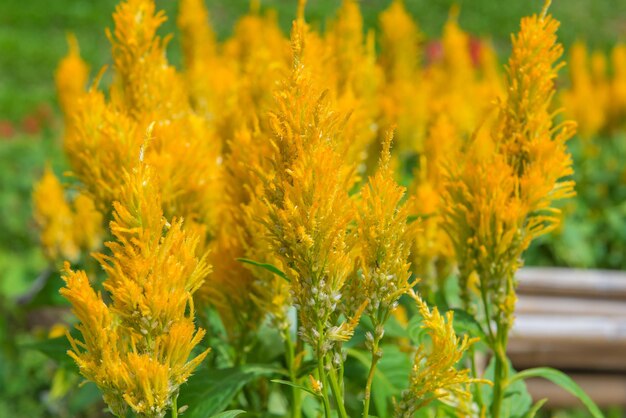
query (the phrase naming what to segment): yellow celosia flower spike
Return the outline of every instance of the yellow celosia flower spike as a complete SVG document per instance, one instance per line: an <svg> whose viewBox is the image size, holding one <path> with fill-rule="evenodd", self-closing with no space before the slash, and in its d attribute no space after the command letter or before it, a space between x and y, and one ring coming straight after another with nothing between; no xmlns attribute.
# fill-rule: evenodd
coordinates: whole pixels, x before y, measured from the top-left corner
<svg viewBox="0 0 626 418"><path fill-rule="evenodd" d="M60 61L55 76L55 81L59 100L65 119L66 130L72 126L72 118L77 109L80 97L86 93L89 69L87 65L80 56L78 42L73 34L69 34L68 39L69 51L67 56Z"/></svg>
<svg viewBox="0 0 626 418"><path fill-rule="evenodd" d="M553 201L571 196L573 192L573 182L562 178L572 174L571 159L564 142L574 133L574 124L570 120L553 127L553 114L550 107L554 91L554 81L559 65L554 64L563 52L554 35L559 24L550 17L533 16L523 19L519 35L513 38L513 49L508 68L508 96L500 105L500 112L491 132L496 151L490 156L482 154L476 143L463 163L450 166L450 175L446 195L446 230L455 244L462 280L467 280L474 270L484 282L485 288L492 289L496 298L495 304L512 314L511 302L502 300L513 291L513 284L505 285L519 266L522 252L527 249L532 239L553 229L558 223L558 210L551 207Z"/></svg>
<svg viewBox="0 0 626 418"><path fill-rule="evenodd" d="M348 293L349 301L353 306L350 310L355 311L366 301L366 312L372 321L374 332L366 332L366 345L372 355L372 361L365 390L363 415L368 416L369 404L374 373L377 363L383 354L378 345L383 338L386 321L397 306L399 298L405 293L409 292L417 281L410 283L409 256L416 236L418 222L409 223L411 205L403 200L406 190L395 182L390 164L392 133L391 129L385 137L378 170L369 180L367 184L361 191L356 217L356 246L359 256L359 272L350 283L351 289Z"/></svg>
<svg viewBox="0 0 626 418"><path fill-rule="evenodd" d="M406 9L402 0L394 0L388 9L381 13L379 18L381 30L380 38L381 52L379 59L380 64L384 72L385 82L382 86L380 94L381 100L380 105L385 125L396 125L396 151L401 154L421 152L428 118L427 100L430 87L425 81L421 64L422 52L420 43L421 35L416 24Z"/></svg>
<svg viewBox="0 0 626 418"><path fill-rule="evenodd" d="M121 202L115 204L114 219L111 224L111 232L117 241L107 243L112 255L100 254L96 256L108 276L103 285L111 299L110 305L105 304L101 296L95 293L84 272L73 272L66 263L64 278L67 286L60 291L71 303L80 323L77 327L81 332L83 341L71 339L72 349L69 353L76 361L83 376L97 384L112 412L117 416L126 416L127 405L140 417L163 417L168 409L174 405L180 387L207 354L208 350L189 360L192 349L199 344L204 334L204 330L197 330L194 323L193 295L210 269L203 258L198 258L196 251L199 238L182 229L182 221L174 219L170 224L163 218L159 193L155 188L156 181L150 168L142 162L134 172L126 176Z"/></svg>
<svg viewBox="0 0 626 418"><path fill-rule="evenodd" d="M577 42L571 47L569 63L571 87L561 93L561 98L567 115L577 121L581 136L586 139L599 132L607 122L607 116L608 87L604 79L594 79L588 61L587 47L581 42ZM589 103L594 103L594 106L589 106Z"/></svg>
<svg viewBox="0 0 626 418"><path fill-rule="evenodd" d="M409 388L403 395L401 400L396 405L395 416L399 418L406 418L413 417L415 412L438 399L461 398L466 402L471 399L471 393L468 389L468 385L475 383L488 383L482 380L471 378L469 369L456 370L456 366L469 348L477 340L471 339L466 335L459 337L453 329L453 312L446 313L445 317L440 314L437 308L430 309L419 296L412 294L423 320L422 327L430 338L430 348L419 347L415 355L413 367L409 379Z"/></svg>
<svg viewBox="0 0 626 418"><path fill-rule="evenodd" d="M344 0L336 18L320 43L327 48L318 48L328 55L326 59L309 43L305 51L306 58L304 63L311 68L316 81L327 88L337 111L351 115L343 129L344 149L340 152L345 153L348 162L365 163L368 156L368 149L379 133L377 121L379 117L378 94L383 78L382 70L376 62L375 41L373 30L364 37L363 22L358 2L353 0ZM358 166L361 173L368 168L364 163Z"/></svg>
<svg viewBox="0 0 626 418"><path fill-rule="evenodd" d="M73 237L73 222L71 209L65 198L64 189L50 168L46 167L42 178L35 186L33 195L34 213L35 220L41 230L40 239L46 255L51 261L63 258L76 261L79 255L79 249Z"/></svg>
<svg viewBox="0 0 626 418"><path fill-rule="evenodd" d="M66 199L66 193L62 185L48 166L42 178L35 186L33 194L34 214L35 221L41 231L40 237L42 246L47 257L53 263L65 260L77 261L82 252L92 251L100 247L104 233L102 225L103 217L96 209L93 200L85 194L81 193L75 196L71 205Z"/></svg>
<svg viewBox="0 0 626 418"><path fill-rule="evenodd" d="M221 76L223 72L217 54L217 46L214 34L209 24L209 15L203 0L184 0L179 3L179 11L177 21L177 25L180 30L184 62L184 73L193 107L198 113L203 114L208 118L212 118L217 109L216 96L220 96L214 91L219 87L219 83L229 85Z"/></svg>
<svg viewBox="0 0 626 418"><path fill-rule="evenodd" d="M521 197L527 206L529 216L527 229L533 238L552 230L559 222L550 206L553 201L573 196L573 181L564 181L563 178L573 174L572 161L566 147L566 141L574 135L576 124L572 121L565 121L554 127L551 105L555 90L554 80L557 76L557 72L564 64L556 64L562 53L562 46L557 43L556 32L559 23L550 16L542 17L534 16L522 20L520 34L513 38L513 50L508 66L508 94L506 102L502 102L499 120L492 131L495 144L518 176Z"/></svg>
<svg viewBox="0 0 626 418"><path fill-rule="evenodd" d="M264 201L268 211L262 220L271 251L279 256L290 278L294 301L299 310L300 330L303 339L313 347L318 359L323 359L336 343L350 338L356 323L349 322L337 324L342 311L341 302L344 286L354 264L347 235L349 224L353 216L353 204L348 193L355 180L353 166L346 163L337 151L342 120L330 107L326 96L312 84L308 70L301 60L307 37L307 27L300 17L293 25L292 40L294 54L292 74L276 94L276 110L270 114L270 125L273 131L272 142L275 148L274 172L264 174ZM358 319L359 314L351 313L347 317Z"/></svg>
<svg viewBox="0 0 626 418"><path fill-rule="evenodd" d="M396 81L407 80L413 78L419 70L421 56L421 52L419 48L421 37L416 24L406 9L402 0L394 0L391 4L389 8L380 14L381 38L381 53L380 60L387 79L389 83Z"/></svg>
<svg viewBox="0 0 626 418"><path fill-rule="evenodd" d="M185 80L168 62L165 53L166 41L157 35L157 29L165 20L164 14L157 11L153 0L130 0L119 4L114 14L115 29L107 34L112 44L114 77L108 100L95 86L82 97L72 125L71 135L67 136L65 146L73 173L94 198L99 209L108 212L113 201L119 200L123 179L113 167L118 167L120 171L132 171L137 163L135 155L143 140L142 134L151 125L154 133L153 144L146 152L145 160L159 173L161 200L165 214L169 217L184 216L189 224L199 224L213 234L216 222L216 203L220 188L219 183L221 142L217 139L204 114L197 114L193 111Z"/></svg>
<svg viewBox="0 0 626 418"><path fill-rule="evenodd" d="M185 90L174 68L168 65L165 53L166 41L157 36L156 31L167 18L163 11L156 12L154 0L129 0L119 4L113 15L115 27L113 31L107 30L107 35L112 45L112 54L115 72L115 81L111 90L112 102L124 109L133 117L139 119L147 112L152 118L156 118L157 114L168 115L183 111L188 102Z"/></svg>
<svg viewBox="0 0 626 418"><path fill-rule="evenodd" d="M408 291L413 286L409 281L409 257L413 241L417 234L418 222L409 223L411 205L403 201L406 190L395 182L390 165L390 150L392 131L388 131L384 141L379 170L370 178L367 185L362 189L356 217L357 231L356 237L363 279L354 281L358 289L353 292L353 296L370 298L367 311L374 319L375 325L384 323L400 296ZM361 305L362 300L356 304Z"/></svg>
<svg viewBox="0 0 626 418"><path fill-rule="evenodd" d="M461 286L466 306L477 314L479 306L484 326L488 333L488 343L494 354L496 366L494 395L491 410L493 417L499 417L508 373L506 350L509 332L513 324L516 293L515 273L522 263L522 255L533 239L554 229L559 221L559 210L553 207L553 201L573 196L574 181L563 179L572 174L572 160L566 148L566 141L573 135L575 124L569 120L555 126L551 107L555 89L554 80L561 65L556 63L563 51L556 38L557 22L544 12L541 16L533 16L522 20L519 34L513 37L513 48L507 70L508 74L506 99L499 103L499 113L492 130L492 138L495 148L490 155L479 150L480 142L474 141L465 159L456 165L450 165L445 195L444 228L453 242L459 266ZM471 291L479 292L481 297L471 298Z"/></svg>

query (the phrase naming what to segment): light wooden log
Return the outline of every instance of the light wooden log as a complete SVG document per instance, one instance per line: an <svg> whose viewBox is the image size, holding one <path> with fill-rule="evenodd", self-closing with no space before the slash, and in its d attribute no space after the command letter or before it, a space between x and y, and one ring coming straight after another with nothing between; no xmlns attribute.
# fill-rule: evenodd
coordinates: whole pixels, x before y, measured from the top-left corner
<svg viewBox="0 0 626 418"><path fill-rule="evenodd" d="M517 368L547 366L564 369L585 370L626 371L626 317L579 315L519 314L516 319L510 338L508 353Z"/></svg>
<svg viewBox="0 0 626 418"><path fill-rule="evenodd" d="M579 296L590 298L596 298L626 300L626 273L621 271L599 270L586 270L562 268L547 268L527 267L520 270L516 276L519 281L518 293L523 294L558 295Z"/></svg>
<svg viewBox="0 0 626 418"><path fill-rule="evenodd" d="M621 376L606 374L602 375L586 375L575 374L570 375L582 388L600 407L617 406L626 406L626 376ZM579 400L564 390L550 382L543 379L529 379L527 382L529 392L535 401L548 397L547 407L558 408L582 406Z"/></svg>
<svg viewBox="0 0 626 418"><path fill-rule="evenodd" d="M614 300L602 300L586 298L566 296L551 296L520 294L516 306L516 315L519 316L523 314L536 314L557 315L559 314L593 316L618 317L626 318L626 301Z"/></svg>
<svg viewBox="0 0 626 418"><path fill-rule="evenodd" d="M624 374L626 371L626 360L622 351L602 351L600 352L591 350L574 352L557 350L549 351L551 350L533 351L529 350L523 351L510 350L508 354L515 369L522 369L536 367L551 367L565 371L570 370L578 371L587 370L595 372L599 371Z"/></svg>
<svg viewBox="0 0 626 418"><path fill-rule="evenodd" d="M559 315L526 314L517 316L510 337L541 342L559 342L576 344L588 342L592 343L626 345L626 318L620 317L577 315Z"/></svg>
<svg viewBox="0 0 626 418"><path fill-rule="evenodd" d="M524 268L517 275L519 283L515 325L512 331L508 353L516 370L544 365L567 371L599 406L626 405L626 273L614 271L565 269L559 268ZM527 385L535 400L549 398L548 407L569 407L581 405L577 399L550 382L540 379L530 379Z"/></svg>

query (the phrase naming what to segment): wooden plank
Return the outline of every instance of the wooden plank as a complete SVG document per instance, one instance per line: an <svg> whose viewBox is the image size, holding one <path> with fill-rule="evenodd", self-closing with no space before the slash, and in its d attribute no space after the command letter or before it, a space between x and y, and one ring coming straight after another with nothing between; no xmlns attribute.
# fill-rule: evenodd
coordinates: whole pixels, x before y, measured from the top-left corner
<svg viewBox="0 0 626 418"><path fill-rule="evenodd" d="M536 367L551 367L562 370L589 371L599 371L615 373L626 373L626 361L623 348L610 350L603 349L599 350L570 350L552 346L548 347L543 347L539 350L534 347L524 349L513 342L509 347L508 354L514 367L521 370L522 369Z"/></svg>
<svg viewBox="0 0 626 418"><path fill-rule="evenodd" d="M589 298L600 298L614 300L626 300L626 273L621 271L599 270L586 270L562 268L548 268L526 267L519 270L516 276L519 281L518 293L523 294L578 296Z"/></svg>
<svg viewBox="0 0 626 418"><path fill-rule="evenodd" d="M617 406L626 406L626 376L620 375L603 374L599 375L588 375L575 374L570 375L582 388L600 407ZM579 400L564 390L550 382L543 379L529 379L527 382L529 392L535 401L548 397L547 407L558 408L582 406Z"/></svg>
<svg viewBox="0 0 626 418"><path fill-rule="evenodd" d="M563 369L617 371L626 371L626 317L601 315L531 314L525 313L517 316L510 338L508 353L516 369L541 366L548 366Z"/></svg>
<svg viewBox="0 0 626 418"><path fill-rule="evenodd" d="M517 316L510 337L541 342L558 342L581 343L588 341L592 343L626 345L626 318L605 316L559 315L526 314Z"/></svg>
<svg viewBox="0 0 626 418"><path fill-rule="evenodd" d="M586 298L566 296L551 296L520 294L516 306L516 315L531 314L544 314L548 315L559 314L576 315L593 316L622 317L626 318L626 302L618 300L602 300Z"/></svg>

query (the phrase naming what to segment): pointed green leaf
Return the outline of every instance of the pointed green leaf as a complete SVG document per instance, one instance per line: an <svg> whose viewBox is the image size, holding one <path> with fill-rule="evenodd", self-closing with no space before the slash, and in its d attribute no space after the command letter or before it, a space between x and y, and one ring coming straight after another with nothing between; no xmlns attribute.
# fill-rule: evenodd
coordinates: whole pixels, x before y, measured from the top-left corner
<svg viewBox="0 0 626 418"><path fill-rule="evenodd" d="M78 368L75 362L67 353L71 349L71 345L66 335L63 336L25 344L21 347L28 349L32 349L40 352L56 362L57 364L70 370L78 374ZM71 333L72 337L81 340L80 332L74 329Z"/></svg>
<svg viewBox="0 0 626 418"><path fill-rule="evenodd" d="M604 416L598 407L588 395L568 376L564 373L555 369L546 367L541 367L522 371L511 377L510 384L532 377L539 377L547 379L564 389L571 394L577 397L587 408L594 418L604 418Z"/></svg>
<svg viewBox="0 0 626 418"><path fill-rule="evenodd" d="M378 417L385 418L389 416L389 409L392 397L399 397L403 390L407 388L411 366L411 362L406 353L401 352L397 346L393 345L384 345L382 348L383 352L383 356L378 363L374 376L374 380L372 386L372 398ZM366 370L369 369L371 361L370 354L354 349L348 349L347 354L355 359L365 366Z"/></svg>
<svg viewBox="0 0 626 418"><path fill-rule="evenodd" d="M245 366L222 369L215 369L201 368L181 388L178 405L189 405L184 417L189 418L204 418L213 416L228 407L232 400L247 383L261 376L269 376L279 373L276 368L265 366L245 365Z"/></svg>
<svg viewBox="0 0 626 418"><path fill-rule="evenodd" d="M476 319L475 317L466 311L461 309L456 308L452 309L454 316L453 325L457 333L467 333L471 337L478 337L482 341L487 341L487 337L480 323Z"/></svg>
<svg viewBox="0 0 626 418"><path fill-rule="evenodd" d="M532 398L528 392L525 382L521 381L514 381L511 379L504 390L504 398L501 406L502 416L514 418L522 418L532 408ZM485 385L481 385L480 389L482 392L485 405L490 405L493 398L493 386ZM492 381L494 380L495 358L492 358L482 378ZM509 368L509 375L515 376L516 371L511 365L509 360L508 364Z"/></svg>
<svg viewBox="0 0 626 418"><path fill-rule="evenodd" d="M271 382L272 382L292 387L300 389L316 397L320 397L320 395L316 393L312 390L302 385L292 383L292 382L284 380L276 379L272 379Z"/></svg>
<svg viewBox="0 0 626 418"><path fill-rule="evenodd" d="M265 269L289 282L291 281L284 272L275 266L271 264L267 263L263 263L243 258L237 258L236 260L246 264L248 264Z"/></svg>
<svg viewBox="0 0 626 418"><path fill-rule="evenodd" d="M230 411L225 411L221 413L214 415L209 418L233 418L246 412L242 410L228 410Z"/></svg>
<svg viewBox="0 0 626 418"><path fill-rule="evenodd" d="M524 417L525 418L534 418L536 414L542 406L546 403L548 399L544 398L535 403L533 406Z"/></svg>

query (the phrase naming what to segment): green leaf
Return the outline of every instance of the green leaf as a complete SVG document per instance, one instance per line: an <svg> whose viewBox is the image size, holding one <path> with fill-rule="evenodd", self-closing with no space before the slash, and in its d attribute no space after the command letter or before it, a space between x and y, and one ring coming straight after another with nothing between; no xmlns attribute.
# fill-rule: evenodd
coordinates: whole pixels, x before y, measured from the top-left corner
<svg viewBox="0 0 626 418"><path fill-rule="evenodd" d="M410 340L416 345L421 345L424 341L427 334L426 330L422 327L423 323L422 317L419 315L415 315L411 317L407 326L407 333Z"/></svg>
<svg viewBox="0 0 626 418"><path fill-rule="evenodd" d="M471 337L478 337L482 341L487 341L487 337L481 325L475 318L475 317L466 311L461 309L452 309L454 315L453 324L454 328L457 333L467 333Z"/></svg>
<svg viewBox="0 0 626 418"><path fill-rule="evenodd" d="M532 403L532 399L524 382L520 380L516 381L510 380L504 391L504 398L501 406L502 410L502 416L507 417L523 417L531 409ZM493 386L481 385L481 389L483 393L483 398L485 405L490 405L493 398ZM494 380L495 360L493 356L484 374L483 378L492 381ZM509 373L510 376L514 376L517 374L508 361Z"/></svg>
<svg viewBox="0 0 626 418"><path fill-rule="evenodd" d="M40 352L56 362L60 366L64 367L78 374L78 368L75 362L67 353L71 348L71 345L66 335L61 337L53 338L22 345L23 348L35 350ZM75 329L71 331L71 337L80 339L80 332Z"/></svg>
<svg viewBox="0 0 626 418"><path fill-rule="evenodd" d="M320 397L320 395L316 393L312 390L302 385L296 384L295 384L289 381L277 379L272 379L271 382L272 382L292 387L300 389L316 397Z"/></svg>
<svg viewBox="0 0 626 418"><path fill-rule="evenodd" d="M246 365L245 366L222 369L214 369L202 368L195 373L181 389L178 405L188 405L188 409L185 413L185 418L203 418L210 417L224 410L230 404L232 400L247 383L261 376L273 375L278 373L278 369L267 366Z"/></svg>
<svg viewBox="0 0 626 418"><path fill-rule="evenodd" d="M310 375L308 374L312 374L317 367L317 362L314 360L307 360L303 362L302 362L298 369L296 373L296 378L300 378Z"/></svg>
<svg viewBox="0 0 626 418"><path fill-rule="evenodd" d="M385 324L385 337L394 338L407 338L407 330L405 325L401 324L395 316L391 315L390 316Z"/></svg>
<svg viewBox="0 0 626 418"><path fill-rule="evenodd" d="M378 415L381 418L385 418L389 416L389 412L392 396L399 397L403 390L407 388L411 362L406 353L401 352L397 346L393 345L384 345L382 348L383 352L383 356L379 361L374 376L374 380L372 386L372 399ZM347 353L365 366L366 370L369 370L371 359L369 353L353 349L348 349Z"/></svg>
<svg viewBox="0 0 626 418"><path fill-rule="evenodd" d="M546 367L539 367L541 368L536 368L525 370L511 377L510 384L514 384L525 379L533 377L539 377L547 379L564 389L571 394L577 397L587 408L594 418L604 418L604 416L598 407L588 395L568 376L564 373L555 369Z"/></svg>
<svg viewBox="0 0 626 418"><path fill-rule="evenodd" d="M254 364L266 364L271 363L275 360L279 361L284 358L285 352L285 345L278 329L274 328L268 323L263 323L257 330L257 338L247 356L247 362Z"/></svg>
<svg viewBox="0 0 626 418"><path fill-rule="evenodd" d="M263 263L243 258L237 258L236 260L241 262L247 264L262 268L282 278L288 282L290 282L290 280L284 272L275 266L271 264L267 263Z"/></svg>
<svg viewBox="0 0 626 418"><path fill-rule="evenodd" d="M233 418L246 412L242 410L228 410L230 411L225 411L214 415L209 418Z"/></svg>
<svg viewBox="0 0 626 418"><path fill-rule="evenodd" d="M542 406L546 403L548 399L544 398L535 403L532 408L528 411L524 418L534 418L536 414Z"/></svg>

